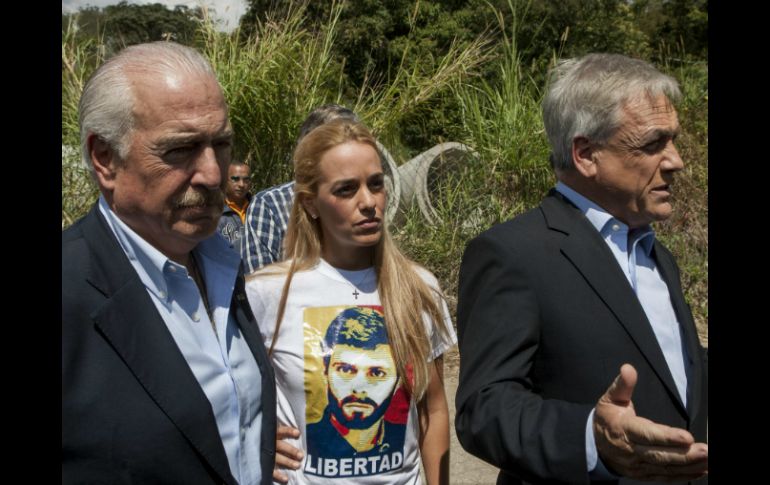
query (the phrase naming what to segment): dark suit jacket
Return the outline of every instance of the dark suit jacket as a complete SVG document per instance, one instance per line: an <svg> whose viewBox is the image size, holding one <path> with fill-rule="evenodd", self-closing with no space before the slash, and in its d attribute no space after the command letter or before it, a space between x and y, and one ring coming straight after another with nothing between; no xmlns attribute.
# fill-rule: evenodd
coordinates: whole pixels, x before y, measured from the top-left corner
<svg viewBox="0 0 770 485"><path fill-rule="evenodd" d="M459 275L458 332L461 363L456 405L456 429L460 442L467 451L502 469L497 483L588 483L585 453L585 426L590 411L627 361L639 372L633 400L637 414L662 424L688 429L697 441L706 442L707 400L707 357L698 340L692 316L682 294L678 269L671 253L657 241L652 254L668 287L681 326L689 364L687 408L683 406L657 340L636 296L602 237L577 208L553 190L537 208L485 232L467 245ZM623 478L622 484L636 483Z"/></svg>
<svg viewBox="0 0 770 485"><path fill-rule="evenodd" d="M187 484L234 483L210 404L137 275L96 206L90 213L62 234L62 483L172 483ZM239 274L230 307L261 371L262 409L261 467L264 484L271 483L275 449L276 413L274 375L259 331L245 296L243 276Z"/></svg>

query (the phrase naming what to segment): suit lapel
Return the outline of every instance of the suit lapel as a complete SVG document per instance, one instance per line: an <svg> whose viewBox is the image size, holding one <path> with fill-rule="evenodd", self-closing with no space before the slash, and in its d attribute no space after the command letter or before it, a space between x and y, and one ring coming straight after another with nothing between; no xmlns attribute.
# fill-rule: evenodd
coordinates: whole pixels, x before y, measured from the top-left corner
<svg viewBox="0 0 770 485"><path fill-rule="evenodd" d="M99 214L91 212L93 217L84 232L92 250L94 266L88 269L87 279L95 287L105 293L107 301L93 316L96 327L109 342L149 395L197 451L221 477L226 483L236 483L230 472L229 466L210 404L137 275Z"/></svg>
<svg viewBox="0 0 770 485"><path fill-rule="evenodd" d="M263 385L263 390L266 384L265 379L271 388L273 382L272 378L273 370L270 364L262 338L258 331L258 327L249 307L245 291L244 280L240 275L236 280L231 307L234 313L235 319L239 326L246 342L255 358L262 375Z"/></svg>
<svg viewBox="0 0 770 485"><path fill-rule="evenodd" d="M680 398L672 376L650 324L638 299L607 245L596 230L579 210L553 190L541 205L549 228L567 234L561 246L561 252L575 267L598 296L603 301L626 331L657 376L663 383L682 413L687 414Z"/></svg>
<svg viewBox="0 0 770 485"><path fill-rule="evenodd" d="M686 349L690 373L688 373L688 385L689 393L687 407L689 416L696 416L699 408L702 382L702 367L700 355L700 343L698 339L697 330L690 310L685 301L674 259L668 251L656 240L653 251L653 256L656 260L657 266L669 290L673 306L682 331L682 336Z"/></svg>
<svg viewBox="0 0 770 485"><path fill-rule="evenodd" d="M254 357L261 373L263 430L261 444L261 464L263 472L263 478L266 476L264 470L272 470L275 450L274 432L269 432L275 422L275 415L277 407L276 400L275 381L271 364L261 336L258 331L257 323L249 306L245 291L245 284L243 276L239 274L235 284L231 306L235 319L241 330L242 334Z"/></svg>

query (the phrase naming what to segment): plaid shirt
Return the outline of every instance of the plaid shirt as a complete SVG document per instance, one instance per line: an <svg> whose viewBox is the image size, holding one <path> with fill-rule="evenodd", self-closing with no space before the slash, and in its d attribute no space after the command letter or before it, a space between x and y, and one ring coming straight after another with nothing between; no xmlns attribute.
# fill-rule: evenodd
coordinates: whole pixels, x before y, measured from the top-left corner
<svg viewBox="0 0 770 485"><path fill-rule="evenodd" d="M266 189L256 194L249 204L246 215L245 230L245 237L241 242L241 256L246 266L246 272L251 273L264 266L281 260L282 244L285 234L292 204L294 181L282 185Z"/></svg>

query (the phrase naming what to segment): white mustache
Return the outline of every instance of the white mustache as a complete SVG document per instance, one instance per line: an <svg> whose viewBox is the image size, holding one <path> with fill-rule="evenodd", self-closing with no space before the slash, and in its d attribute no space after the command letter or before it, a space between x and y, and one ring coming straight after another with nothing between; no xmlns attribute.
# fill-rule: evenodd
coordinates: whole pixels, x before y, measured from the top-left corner
<svg viewBox="0 0 770 485"><path fill-rule="evenodd" d="M221 190L215 190L202 191L194 190L190 190L184 193L175 203L175 208L206 206L217 206L221 207L224 203L224 196Z"/></svg>

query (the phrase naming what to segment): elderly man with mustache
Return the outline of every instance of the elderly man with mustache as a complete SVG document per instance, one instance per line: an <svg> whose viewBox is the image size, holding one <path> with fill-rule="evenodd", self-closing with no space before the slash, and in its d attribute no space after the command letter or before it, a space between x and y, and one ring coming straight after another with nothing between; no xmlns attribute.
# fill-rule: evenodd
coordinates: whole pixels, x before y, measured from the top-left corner
<svg viewBox="0 0 770 485"><path fill-rule="evenodd" d="M270 483L274 464L276 411L274 379L260 333L246 299L239 258L215 232L223 206L223 187L231 155L232 131L223 94L210 65L197 51L167 41L128 47L103 64L86 84L80 101L79 112L83 158L102 194L92 210L62 234L62 483Z"/></svg>

